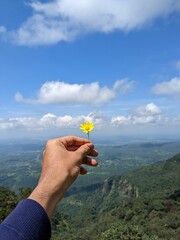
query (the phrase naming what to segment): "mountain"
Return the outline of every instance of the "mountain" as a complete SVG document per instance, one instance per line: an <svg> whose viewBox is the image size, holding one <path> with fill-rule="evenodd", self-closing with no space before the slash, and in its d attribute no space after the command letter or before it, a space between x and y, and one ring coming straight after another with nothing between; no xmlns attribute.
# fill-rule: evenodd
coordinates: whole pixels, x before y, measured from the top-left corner
<svg viewBox="0 0 180 240"><path fill-rule="evenodd" d="M124 175L119 177L112 177L105 180L103 188L103 195L107 195L113 190L119 193L119 197L158 197L162 196L167 197L175 191L180 188L180 154L178 154L164 162L162 162L146 166Z"/></svg>
<svg viewBox="0 0 180 240"><path fill-rule="evenodd" d="M59 206L59 210L54 219L53 218L54 239L63 239L114 240L112 239L133 240L139 239L146 240L179 240L180 232L180 153L166 161L146 166L129 173L122 176L114 176L109 178L104 181L103 187L91 192L78 194L65 198Z"/></svg>
<svg viewBox="0 0 180 240"><path fill-rule="evenodd" d="M145 166L132 172L119 176L113 176L106 179L102 185L88 186L88 189L82 189L82 191L67 195L59 205L52 220L52 240L66 239L77 240L179 240L180 232L180 154L178 154L164 162L159 162L155 164ZM28 196L31 190L30 188L20 189L18 196L16 193L0 186L0 221L2 221L12 210L20 199Z"/></svg>

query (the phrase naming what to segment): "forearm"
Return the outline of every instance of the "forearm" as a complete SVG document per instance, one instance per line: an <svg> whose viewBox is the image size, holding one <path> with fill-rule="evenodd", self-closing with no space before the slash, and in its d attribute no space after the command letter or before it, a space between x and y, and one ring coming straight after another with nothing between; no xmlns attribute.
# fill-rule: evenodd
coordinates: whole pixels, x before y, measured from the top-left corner
<svg viewBox="0 0 180 240"><path fill-rule="evenodd" d="M42 188L39 186L37 186L28 198L29 199L31 199L37 202L43 207L47 214L49 218L51 218L56 207L59 201L63 198L64 194L62 193L61 195L57 196L57 194L53 194L49 193L44 189L46 188Z"/></svg>
<svg viewBox="0 0 180 240"><path fill-rule="evenodd" d="M43 207L47 214L49 218L51 218L56 207L59 202L64 196L65 193L69 187L70 184L68 184L68 177L66 176L62 176L62 180L58 182L58 186L57 184L57 180L56 182L54 177L54 180L52 175L51 178L51 182L47 177L47 181L45 176L42 181L40 180L39 184L37 186L33 191L28 198L29 199L31 199L37 202Z"/></svg>

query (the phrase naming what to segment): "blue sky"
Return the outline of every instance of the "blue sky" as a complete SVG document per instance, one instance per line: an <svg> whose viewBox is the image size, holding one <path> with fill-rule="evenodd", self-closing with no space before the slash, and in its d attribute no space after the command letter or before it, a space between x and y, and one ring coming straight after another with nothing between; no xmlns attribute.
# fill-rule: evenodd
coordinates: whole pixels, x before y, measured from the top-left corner
<svg viewBox="0 0 180 240"><path fill-rule="evenodd" d="M93 121L96 129L92 132L92 138L115 136L180 137L180 0L166 0L160 1L152 0L148 2L140 0L133 1L111 0L102 1L88 0L82 1L78 0L34 1L19 1L1 0L0 5L0 138L39 137L39 138L75 134L84 136L79 129L79 124L86 120Z"/></svg>

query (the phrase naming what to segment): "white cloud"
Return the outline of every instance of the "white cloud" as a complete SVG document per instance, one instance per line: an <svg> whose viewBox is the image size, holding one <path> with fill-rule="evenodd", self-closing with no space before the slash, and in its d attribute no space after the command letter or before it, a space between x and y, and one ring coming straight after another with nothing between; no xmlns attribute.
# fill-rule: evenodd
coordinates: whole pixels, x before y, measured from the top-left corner
<svg viewBox="0 0 180 240"><path fill-rule="evenodd" d="M116 91L116 90L120 92L121 94L125 94L125 93L134 89L134 83L133 81L129 81L128 78L127 78L120 80L116 81L113 87L114 90Z"/></svg>
<svg viewBox="0 0 180 240"><path fill-rule="evenodd" d="M29 129L29 127L31 127L36 126L37 122L36 119L29 117L15 117L17 118L1 119L0 120L0 129L4 129L19 128L25 128Z"/></svg>
<svg viewBox="0 0 180 240"><path fill-rule="evenodd" d="M38 99L25 99L20 93L16 93L15 97L16 101L25 103L30 104L34 103L41 104L101 104L106 103L115 98L118 94L118 92L122 93L126 92L133 87L134 83L127 80L120 80L116 81L112 89L105 86L100 88L99 82L95 82L86 84L70 84L63 82L53 81L44 83L40 89L38 95Z"/></svg>
<svg viewBox="0 0 180 240"><path fill-rule="evenodd" d="M16 133L15 135L19 136L21 134L26 135L26 133L41 136L41 134L46 133L50 135L56 135L57 133L64 134L76 134L80 133L79 125L85 121L92 121L95 126L95 130L93 134L117 134L129 134L134 133L139 134L140 132L144 133L148 132L152 134L155 133L155 135L159 131L167 132L171 133L172 129L176 134L177 129L180 125L180 114L175 117L168 118L163 114L158 106L153 103L150 103L146 105L133 110L131 114L127 115L114 116L110 117L101 112L92 112L85 116L74 116L68 115L60 116L50 113L48 113L38 118L36 117L18 117L6 119L0 118L0 133Z"/></svg>
<svg viewBox="0 0 180 240"><path fill-rule="evenodd" d="M153 103L150 103L145 106L141 107L140 107L133 112L135 113L131 116L131 120L133 124L143 124L148 123L153 124L160 123L164 122L161 120L163 120L162 113L159 107Z"/></svg>
<svg viewBox="0 0 180 240"><path fill-rule="evenodd" d="M116 117L112 117L111 122L111 124L116 126L117 125L126 125L130 123L130 117L122 116L118 116Z"/></svg>
<svg viewBox="0 0 180 240"><path fill-rule="evenodd" d="M108 33L117 30L128 31L141 28L155 19L169 14L175 11L180 11L180 4L179 0L153 0L149 1L139 0L134 1L132 0L82 0L55 0L47 3L45 3L38 1L34 1L28 4L33 10L32 16L25 22L22 25L18 30L13 32L13 37L17 44L33 46L33 45L50 44L54 44L60 41L70 41L75 39L78 35L90 32L101 32Z"/></svg>
<svg viewBox="0 0 180 240"><path fill-rule="evenodd" d="M0 118L0 130L11 129L23 129L36 131L39 130L48 130L56 128L58 129L61 128L61 129L68 128L74 128L78 129L80 124L84 122L85 121L93 121L93 122L96 126L96 128L101 128L107 119L104 116L101 112L93 112L86 116L72 116L68 115L62 116L57 116L53 114L49 113L48 113L44 115L40 118L24 117L20 117L5 119Z"/></svg>
<svg viewBox="0 0 180 240"><path fill-rule="evenodd" d="M14 127L13 123L9 122L9 120L7 120L3 119L5 120L1 119L0 122L0 130L5 129L9 129Z"/></svg>
<svg viewBox="0 0 180 240"><path fill-rule="evenodd" d="M180 116L174 117L171 119L166 118L158 106L153 103L148 104L140 107L132 111L132 113L126 116L124 115L109 117L105 115L101 112L92 112L85 116L74 116L68 115L62 116L58 116L51 113L48 113L39 118L27 117L18 117L6 119L0 118L0 130L17 129L23 129L29 131L37 131L42 130L40 131L55 129L78 129L80 124L86 121L92 121L96 127L96 129L105 129L110 132L111 127L115 128L123 125L129 126L142 125L156 125L169 123L176 124L180 124Z"/></svg>
<svg viewBox="0 0 180 240"><path fill-rule="evenodd" d="M134 124L132 125L141 124L154 124L165 123L167 120L168 119L164 117L159 107L153 103L150 103L146 105L138 108L133 111L132 113L127 116L121 116L113 117L111 120L111 124L115 126L117 125L121 125Z"/></svg>
<svg viewBox="0 0 180 240"><path fill-rule="evenodd" d="M169 81L165 81L157 84L152 88L152 92L159 95L180 95L180 78L176 78L178 77L174 78Z"/></svg>
<svg viewBox="0 0 180 240"><path fill-rule="evenodd" d="M73 117L69 115L61 116L57 116L53 114L49 113L48 113L38 120L38 124L40 128L50 128L54 127L61 128L66 128L70 127L70 128L79 126L79 124L83 122L83 117L79 116L75 117Z"/></svg>
<svg viewBox="0 0 180 240"><path fill-rule="evenodd" d="M34 130L34 131L38 130L49 129L59 127L66 127L70 126L72 127L75 122L77 122L76 118L72 118L71 116L67 116L59 117L49 113L45 115L38 119L39 118L20 117L5 119L1 119L0 124L0 129L19 128L24 128L27 130Z"/></svg>

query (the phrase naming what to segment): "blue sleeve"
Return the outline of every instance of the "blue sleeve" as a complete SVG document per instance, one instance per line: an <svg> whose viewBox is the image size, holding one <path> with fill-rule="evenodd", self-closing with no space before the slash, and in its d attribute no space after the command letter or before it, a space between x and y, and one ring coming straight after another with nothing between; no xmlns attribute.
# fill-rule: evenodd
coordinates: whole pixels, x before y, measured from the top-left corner
<svg viewBox="0 0 180 240"><path fill-rule="evenodd" d="M22 200L12 212L0 225L0 239L3 240L49 240L51 237L51 228L49 219L44 209L40 204L35 201L30 199L25 199L27 200Z"/></svg>

